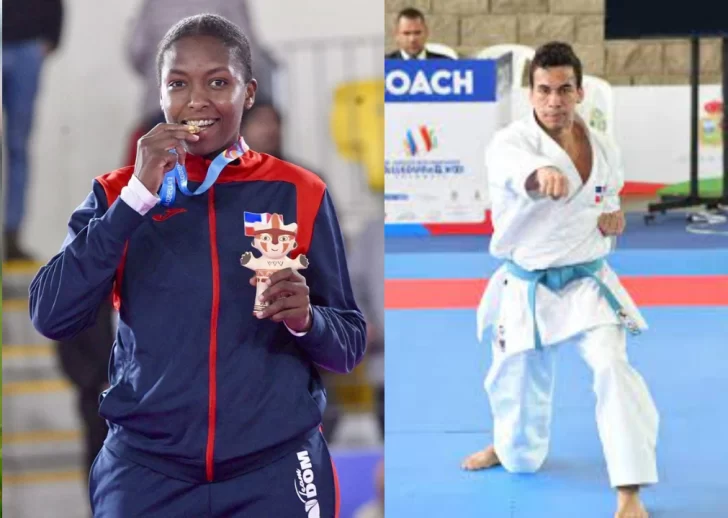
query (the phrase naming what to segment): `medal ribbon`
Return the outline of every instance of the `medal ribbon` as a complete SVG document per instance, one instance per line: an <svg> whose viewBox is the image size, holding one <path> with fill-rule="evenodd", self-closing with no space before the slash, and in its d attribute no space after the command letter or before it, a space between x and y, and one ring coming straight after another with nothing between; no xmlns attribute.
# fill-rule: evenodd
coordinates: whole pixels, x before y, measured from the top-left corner
<svg viewBox="0 0 728 518"><path fill-rule="evenodd" d="M194 192L190 191L188 187L188 176L186 168L177 161L175 168L166 173L158 194L161 200L161 205L169 207L174 203L176 195L176 186L179 185L180 191L185 195L190 196L194 196L202 194L208 190L215 182L224 168L231 162L241 157L248 151L248 147L243 138L241 136L238 141L217 156L210 165L203 182ZM176 154L176 150L171 150L172 153Z"/></svg>

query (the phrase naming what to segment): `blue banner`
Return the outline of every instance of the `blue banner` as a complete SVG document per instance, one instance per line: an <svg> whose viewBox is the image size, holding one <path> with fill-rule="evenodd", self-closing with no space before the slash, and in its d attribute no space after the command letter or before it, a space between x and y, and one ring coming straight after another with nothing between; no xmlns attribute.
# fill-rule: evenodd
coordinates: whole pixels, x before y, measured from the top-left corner
<svg viewBox="0 0 728 518"><path fill-rule="evenodd" d="M492 102L496 101L497 79L497 62L492 60L399 60L387 59L385 63L385 102L428 103L452 102L459 103Z"/></svg>

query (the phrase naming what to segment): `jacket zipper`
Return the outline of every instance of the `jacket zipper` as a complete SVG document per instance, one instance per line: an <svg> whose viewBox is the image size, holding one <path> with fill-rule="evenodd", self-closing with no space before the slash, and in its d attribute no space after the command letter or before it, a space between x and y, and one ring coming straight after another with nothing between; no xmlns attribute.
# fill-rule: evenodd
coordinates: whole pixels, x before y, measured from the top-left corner
<svg viewBox="0 0 728 518"><path fill-rule="evenodd" d="M208 214L212 272L212 305L210 325L209 364L209 377L208 434L206 452L206 476L208 482L212 482L214 475L214 453L216 426L216 400L217 396L216 369L217 347L217 325L219 312L220 292L219 265L216 232L216 218L214 200L214 186L209 189L208 204Z"/></svg>

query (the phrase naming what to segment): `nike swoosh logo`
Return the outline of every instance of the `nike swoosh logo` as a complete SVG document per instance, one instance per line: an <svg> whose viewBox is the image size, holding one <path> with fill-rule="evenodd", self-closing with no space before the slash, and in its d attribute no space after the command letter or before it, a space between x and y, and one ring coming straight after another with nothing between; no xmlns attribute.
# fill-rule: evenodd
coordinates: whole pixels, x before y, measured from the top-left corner
<svg viewBox="0 0 728 518"><path fill-rule="evenodd" d="M152 216L152 219L157 222L161 222L166 220L170 218L175 215L182 213L187 212L187 209L181 208L175 208L173 209L168 209L162 214L157 214Z"/></svg>

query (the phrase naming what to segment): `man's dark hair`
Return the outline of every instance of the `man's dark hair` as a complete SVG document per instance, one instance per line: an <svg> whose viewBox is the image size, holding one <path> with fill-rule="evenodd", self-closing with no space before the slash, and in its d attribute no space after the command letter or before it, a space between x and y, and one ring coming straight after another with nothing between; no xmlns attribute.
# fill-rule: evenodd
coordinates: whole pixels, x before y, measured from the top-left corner
<svg viewBox="0 0 728 518"><path fill-rule="evenodd" d="M205 36L217 38L226 47L232 50L235 57L239 62L242 68L245 82L252 80L252 60L250 47L248 39L239 27L223 17L212 14L201 14L182 19L169 29L159 45L156 59L158 80L161 84L162 63L164 54L173 44L186 37Z"/></svg>
<svg viewBox="0 0 728 518"><path fill-rule="evenodd" d="M397 24L402 18L413 20L420 19L424 24L425 20L424 14L419 10L415 8L406 8L401 10L398 14L396 20Z"/></svg>
<svg viewBox="0 0 728 518"><path fill-rule="evenodd" d="M581 88L582 84L582 66L581 62L569 44L562 42L555 41L544 44L536 50L535 55L530 64L529 71L529 84L532 89L534 86L534 73L536 69L541 68L545 69L553 67L569 66L573 68L576 78L576 87Z"/></svg>

